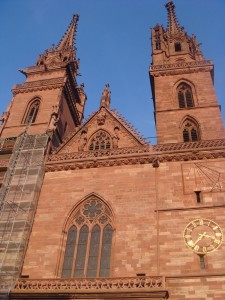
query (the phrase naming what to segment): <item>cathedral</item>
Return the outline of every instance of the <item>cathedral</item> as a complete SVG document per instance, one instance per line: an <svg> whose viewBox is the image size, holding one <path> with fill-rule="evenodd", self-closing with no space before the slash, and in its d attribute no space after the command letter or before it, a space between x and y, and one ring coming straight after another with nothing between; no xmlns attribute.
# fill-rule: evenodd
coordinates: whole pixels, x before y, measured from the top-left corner
<svg viewBox="0 0 225 300"><path fill-rule="evenodd" d="M15 85L12 90L13 97L7 109L1 116L0 141L0 299L53 299L164 300L225 300L225 247L223 239L225 223L225 134L220 109L213 85L213 63L205 58L194 35L190 36L180 24L177 18L173 1L165 3L168 21L167 27L156 24L151 33L152 57L149 73L158 143L150 144L129 124L117 110L111 108L111 96L110 85L106 82L97 110L84 121L84 111L87 97L84 86L77 83L79 64L76 54L75 36L79 17L75 14L60 42L41 54L34 65L20 71L27 77L24 83Z"/></svg>

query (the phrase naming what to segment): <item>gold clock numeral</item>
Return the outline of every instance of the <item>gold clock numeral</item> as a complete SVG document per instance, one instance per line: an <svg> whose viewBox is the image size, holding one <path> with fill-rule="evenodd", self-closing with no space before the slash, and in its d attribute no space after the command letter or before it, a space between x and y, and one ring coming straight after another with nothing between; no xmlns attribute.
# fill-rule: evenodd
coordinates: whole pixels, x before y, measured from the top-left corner
<svg viewBox="0 0 225 300"><path fill-rule="evenodd" d="M217 237L221 237L223 235L220 233L216 233L215 236Z"/></svg>
<svg viewBox="0 0 225 300"><path fill-rule="evenodd" d="M214 241L216 244L220 244L221 241L219 240L214 240Z"/></svg>
<svg viewBox="0 0 225 300"><path fill-rule="evenodd" d="M199 246L197 245L195 245L194 250L197 251L199 250Z"/></svg>
<svg viewBox="0 0 225 300"><path fill-rule="evenodd" d="M204 220L202 219L200 219L199 222L200 225L204 225Z"/></svg>
<svg viewBox="0 0 225 300"><path fill-rule="evenodd" d="M206 253L207 252L207 248L205 247L203 247L203 252Z"/></svg>
<svg viewBox="0 0 225 300"><path fill-rule="evenodd" d="M196 223L192 222L192 224L194 228L197 227Z"/></svg>
<svg viewBox="0 0 225 300"><path fill-rule="evenodd" d="M190 242L189 240L187 244L191 247L193 247L195 245L193 241L191 239Z"/></svg>
<svg viewBox="0 0 225 300"><path fill-rule="evenodd" d="M213 227L213 231L214 230L218 229L218 226L214 226L216 227Z"/></svg>

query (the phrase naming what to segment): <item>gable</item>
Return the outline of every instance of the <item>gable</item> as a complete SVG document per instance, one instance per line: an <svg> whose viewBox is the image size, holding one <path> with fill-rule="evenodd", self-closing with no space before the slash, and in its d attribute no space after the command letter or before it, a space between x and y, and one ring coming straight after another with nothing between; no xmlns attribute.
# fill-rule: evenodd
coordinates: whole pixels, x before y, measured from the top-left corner
<svg viewBox="0 0 225 300"><path fill-rule="evenodd" d="M85 124L75 133L66 141L63 144L57 152L58 153L67 153L87 151L97 150L116 149L131 147L139 147L145 144L144 139L129 125L126 122L116 111L110 110L102 106L97 112L93 114Z"/></svg>

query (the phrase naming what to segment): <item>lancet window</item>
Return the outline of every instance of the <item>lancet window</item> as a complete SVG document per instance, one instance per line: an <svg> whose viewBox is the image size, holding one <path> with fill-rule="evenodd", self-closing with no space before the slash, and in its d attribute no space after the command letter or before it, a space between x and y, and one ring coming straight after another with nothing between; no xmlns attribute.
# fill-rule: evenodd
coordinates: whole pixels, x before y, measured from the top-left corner
<svg viewBox="0 0 225 300"><path fill-rule="evenodd" d="M194 105L193 96L191 88L188 84L184 83L183 83L179 85L177 90L178 96L179 108L186 108L193 107Z"/></svg>
<svg viewBox="0 0 225 300"><path fill-rule="evenodd" d="M40 100L38 99L36 99L30 103L28 110L23 123L27 124L28 123L35 123L39 109L40 105Z"/></svg>
<svg viewBox="0 0 225 300"><path fill-rule="evenodd" d="M108 206L96 196L92 196L81 204L74 216L74 219L68 231L66 247L62 271L62 277L67 278L101 277L110 277L110 267L111 251L113 230L112 219L112 213Z"/></svg>
<svg viewBox="0 0 225 300"><path fill-rule="evenodd" d="M89 150L99 150L110 149L112 145L110 136L106 131L100 130L92 137L90 142L89 145Z"/></svg>
<svg viewBox="0 0 225 300"><path fill-rule="evenodd" d="M183 141L186 142L192 142L200 140L200 136L198 127L194 122L190 120L186 120L184 123L183 128Z"/></svg>

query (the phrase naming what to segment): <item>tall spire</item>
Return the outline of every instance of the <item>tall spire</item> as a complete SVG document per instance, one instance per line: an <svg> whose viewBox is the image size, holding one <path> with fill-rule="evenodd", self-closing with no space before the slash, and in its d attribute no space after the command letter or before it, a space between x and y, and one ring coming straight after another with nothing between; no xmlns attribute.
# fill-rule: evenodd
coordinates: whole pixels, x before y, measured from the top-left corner
<svg viewBox="0 0 225 300"><path fill-rule="evenodd" d="M170 1L166 3L165 6L167 8L168 16L168 23L167 28L170 34L176 34L180 32L184 28L180 27L180 26L176 16L175 10L175 6L173 2L174 1Z"/></svg>
<svg viewBox="0 0 225 300"><path fill-rule="evenodd" d="M76 69L78 70L79 66L79 62L76 58L75 36L76 32L77 24L79 17L78 15L73 15L73 18L67 30L57 46L56 48L53 44L49 50L47 50L42 54L38 57L36 64L37 66L41 65L50 66L62 63L65 64L72 62L76 63Z"/></svg>
<svg viewBox="0 0 225 300"><path fill-rule="evenodd" d="M73 15L73 18L66 32L56 48L56 50L60 51L61 50L66 50L71 49L71 50L75 48L74 42L75 38L76 31L77 25L77 23L79 19L79 15Z"/></svg>

